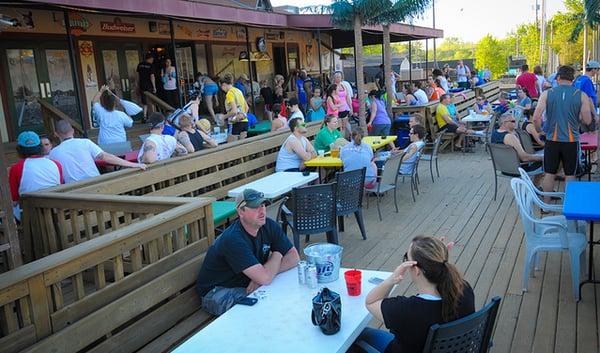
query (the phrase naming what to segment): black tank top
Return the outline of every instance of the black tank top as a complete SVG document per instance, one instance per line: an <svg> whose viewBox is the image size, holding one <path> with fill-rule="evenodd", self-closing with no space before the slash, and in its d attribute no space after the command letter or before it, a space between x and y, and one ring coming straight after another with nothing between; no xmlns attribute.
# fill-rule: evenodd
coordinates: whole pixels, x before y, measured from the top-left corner
<svg viewBox="0 0 600 353"><path fill-rule="evenodd" d="M203 143L204 141L199 131L195 130L193 133L186 131L194 148L194 151L198 151L203 149Z"/></svg>

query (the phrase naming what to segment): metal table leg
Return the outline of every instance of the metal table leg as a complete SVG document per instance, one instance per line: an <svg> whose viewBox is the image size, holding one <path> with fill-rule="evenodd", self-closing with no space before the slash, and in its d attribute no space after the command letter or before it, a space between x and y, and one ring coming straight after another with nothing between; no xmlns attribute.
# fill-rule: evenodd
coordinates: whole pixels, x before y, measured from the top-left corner
<svg viewBox="0 0 600 353"><path fill-rule="evenodd" d="M600 241L594 241L594 222L590 220L590 229L589 242L590 249L589 247L588 270L588 278L580 283L579 287L580 291L580 296L579 300L581 300L581 290L584 285L589 283L594 284L600 284L600 281L596 280L593 272L593 251L595 245L600 245Z"/></svg>

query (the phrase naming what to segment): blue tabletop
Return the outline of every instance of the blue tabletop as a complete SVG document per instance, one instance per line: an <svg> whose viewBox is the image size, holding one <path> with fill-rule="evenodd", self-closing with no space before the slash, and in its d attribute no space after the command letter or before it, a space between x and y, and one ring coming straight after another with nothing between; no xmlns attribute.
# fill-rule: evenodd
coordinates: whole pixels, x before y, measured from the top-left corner
<svg viewBox="0 0 600 353"><path fill-rule="evenodd" d="M573 181L566 184L565 201L564 200L563 213L567 219L576 220L600 221L600 182L577 182Z"/></svg>

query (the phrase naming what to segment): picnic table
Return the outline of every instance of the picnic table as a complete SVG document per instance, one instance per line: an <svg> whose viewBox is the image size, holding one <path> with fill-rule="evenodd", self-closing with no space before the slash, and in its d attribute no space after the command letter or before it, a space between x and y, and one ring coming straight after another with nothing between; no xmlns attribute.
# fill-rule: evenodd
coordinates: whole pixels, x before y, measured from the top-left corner
<svg viewBox="0 0 600 353"><path fill-rule="evenodd" d="M128 161L136 163L139 151L140 150L134 150L118 156L119 157ZM110 164L103 160L95 160L95 163L98 168L109 166Z"/></svg>
<svg viewBox="0 0 600 353"><path fill-rule="evenodd" d="M343 274L346 269L341 269L339 279L334 282L319 284L319 288L326 287L340 294L342 304L341 327L340 331L332 336L324 335L317 326L313 326L311 321L312 299L317 293L319 289L311 289L298 283L297 269L293 268L285 272L278 274L270 285L262 286L252 294L261 299L253 306L236 305L172 351L176 353L199 352L219 352L223 353L258 352L264 353L285 351L289 352L318 353L345 352L368 324L372 317L365 307L365 299L369 291L376 286L368 282L368 278L375 277L383 279L389 276L389 272L362 270L362 287L360 296L348 296Z"/></svg>
<svg viewBox="0 0 600 353"><path fill-rule="evenodd" d="M294 188L307 184L314 180L318 179L318 173L310 173L305 177L302 172L277 172L267 176L236 188L228 191L228 196L234 198L241 194L245 189L250 188L263 193L266 198L273 199L289 192Z"/></svg>
<svg viewBox="0 0 600 353"><path fill-rule="evenodd" d="M307 167L328 167L339 168L343 167L343 163L341 159L339 157L323 156L318 156L308 161L305 161L304 164Z"/></svg>
<svg viewBox="0 0 600 353"><path fill-rule="evenodd" d="M597 200L600 199L600 182L583 182L571 181L566 184L565 197L563 207L563 213L567 220L582 220L590 222L588 265L588 278L580 283L580 290L583 285L590 283L599 285L600 281L595 279L593 272L594 267L593 260L593 250L595 245L600 245L600 241L594 241L594 222L600 221L600 208Z"/></svg>
<svg viewBox="0 0 600 353"><path fill-rule="evenodd" d="M591 179L591 157L592 153L598 149L598 132L588 132L580 135L580 144L581 148L585 153L587 165L589 169L588 172L588 181L592 180Z"/></svg>
<svg viewBox="0 0 600 353"><path fill-rule="evenodd" d="M236 205L235 201L212 201L213 215L213 222L215 226L219 226L227 222L231 218L237 215L236 209Z"/></svg>

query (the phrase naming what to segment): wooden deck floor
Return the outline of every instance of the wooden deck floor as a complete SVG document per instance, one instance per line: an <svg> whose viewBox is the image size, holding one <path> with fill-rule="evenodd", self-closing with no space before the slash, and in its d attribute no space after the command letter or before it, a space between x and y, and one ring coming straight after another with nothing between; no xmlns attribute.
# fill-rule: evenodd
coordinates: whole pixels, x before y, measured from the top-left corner
<svg viewBox="0 0 600 353"><path fill-rule="evenodd" d="M569 259L567 254L554 253L541 256L541 268L529 282L529 292L521 292L522 271L524 255L524 236L508 178L500 178L497 201L493 201L494 190L491 161L479 145L477 153L465 154L455 152L440 155L440 178L432 183L426 161L420 167L421 193L413 204L408 182L400 188L399 213L395 213L392 195L385 196L383 203L383 222L378 221L374 198L370 198L370 207L365 213L368 239L363 241L353 218L347 218L346 231L339 236L344 249L343 266L391 271L400 263L412 237L420 234L442 236L458 242L450 256L473 287L476 295L476 309L480 308L494 296L501 296L502 300L491 352L497 353L512 352L522 353L526 352L591 353L600 352L600 335L599 316L600 286L585 285L582 291L582 300L576 304L572 294ZM415 289L402 282L396 293L415 294ZM600 256L596 256L596 273L600 273ZM373 320L371 326L381 325ZM312 241L320 241L319 237L313 237Z"/></svg>

